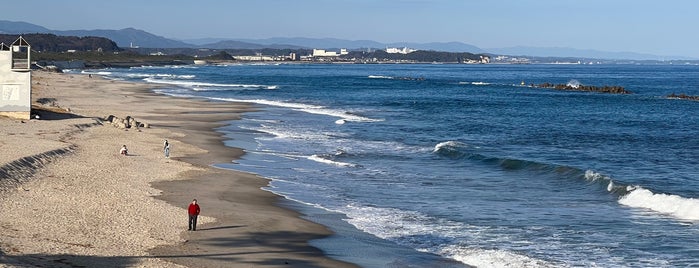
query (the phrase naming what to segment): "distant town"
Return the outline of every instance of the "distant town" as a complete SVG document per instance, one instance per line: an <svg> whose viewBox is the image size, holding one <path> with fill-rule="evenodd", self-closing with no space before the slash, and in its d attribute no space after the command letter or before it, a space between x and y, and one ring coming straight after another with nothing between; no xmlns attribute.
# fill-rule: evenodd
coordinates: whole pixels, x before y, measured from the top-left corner
<svg viewBox="0 0 699 268"><path fill-rule="evenodd" d="M262 62L266 61L277 62L281 61L292 62L296 61L303 62L338 63L428 63L432 62L449 63L480 64L490 63L490 57L482 54L441 52L435 51L422 51L406 47L400 48L388 47L380 50L374 49L369 49L361 51L350 51L344 48L336 50L314 49L307 51L302 50L291 52L285 55L265 54L261 52L257 52L253 55L238 55L245 51L235 51L233 56L227 51L218 52L218 55L214 57L211 55L201 57L197 55L194 57L204 59L209 58L213 61L228 60L241 61ZM163 55L163 52L159 51L150 53L150 55ZM206 52L211 50L204 49L200 49L199 52ZM267 51L273 53L279 53L279 51Z"/></svg>
<svg viewBox="0 0 699 268"><path fill-rule="evenodd" d="M22 36L32 47L32 57L35 67L48 67L58 69L71 69L117 67L129 67L147 65L219 64L234 62L313 63L362 64L412 64L416 63L441 64L606 64L689 64L698 65L699 61L685 60L666 61L612 60L568 57L541 57L498 55L486 53L452 52L426 50L408 47L393 47L350 49L344 48L264 48L213 48L191 47L169 48L146 48L132 42L125 48L120 47L112 40L102 37L59 36L52 34L28 34ZM8 44L21 35L0 34L0 43Z"/></svg>

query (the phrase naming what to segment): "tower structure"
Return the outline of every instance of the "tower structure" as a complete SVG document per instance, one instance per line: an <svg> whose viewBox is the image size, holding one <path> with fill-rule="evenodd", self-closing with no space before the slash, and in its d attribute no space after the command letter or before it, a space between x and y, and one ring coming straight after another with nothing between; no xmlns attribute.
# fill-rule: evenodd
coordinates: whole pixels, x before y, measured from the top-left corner
<svg viewBox="0 0 699 268"><path fill-rule="evenodd" d="M30 119L31 109L31 47L21 35L17 40L13 42L10 46L0 43L0 116L3 116L20 119Z"/></svg>

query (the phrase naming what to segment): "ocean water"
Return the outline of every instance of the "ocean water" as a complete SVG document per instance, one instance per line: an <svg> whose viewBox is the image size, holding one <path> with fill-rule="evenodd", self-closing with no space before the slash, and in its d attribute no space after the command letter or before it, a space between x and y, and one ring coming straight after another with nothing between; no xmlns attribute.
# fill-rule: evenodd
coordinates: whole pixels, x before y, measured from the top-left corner
<svg viewBox="0 0 699 268"><path fill-rule="evenodd" d="M666 98L670 93L699 95L699 65L482 65L416 64L405 65L285 64L244 64L221 66L176 66L84 71L119 79L142 81L166 85L156 91L173 96L205 98L215 101L250 102L261 108L219 129L230 138L225 145L244 148L244 158L217 166L250 172L272 179L269 190L293 200L298 210L316 211L316 220L333 228L339 235L315 244L335 258L351 261L366 267L444 267L448 266L507 267L699 267L699 102ZM558 84L619 85L634 93L627 95L559 91L528 86L548 82Z"/></svg>

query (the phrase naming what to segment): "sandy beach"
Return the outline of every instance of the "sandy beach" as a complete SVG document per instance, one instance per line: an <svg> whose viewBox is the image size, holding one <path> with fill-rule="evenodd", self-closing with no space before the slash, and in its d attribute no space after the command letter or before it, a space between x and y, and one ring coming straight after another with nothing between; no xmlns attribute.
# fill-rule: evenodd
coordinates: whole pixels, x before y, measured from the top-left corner
<svg viewBox="0 0 699 268"><path fill-rule="evenodd" d="M223 138L214 129L254 108L245 104L173 98L152 93L152 85L114 81L83 75L49 73L37 71L32 74L32 101L41 119L19 120L0 118L0 192L0 229L0 267L316 267L355 267L349 264L328 258L319 250L308 245L307 241L331 234L324 226L301 219L298 213L277 206L280 197L260 189L269 181L251 174L214 168L211 164L230 162L243 154L241 150L223 146ZM188 232L186 207L193 198L197 198L202 208L197 232ZM129 116L146 126L122 128L105 121L110 115L122 118ZM163 142L167 138L171 145L170 159L163 155ZM129 156L118 154L122 144L129 148Z"/></svg>

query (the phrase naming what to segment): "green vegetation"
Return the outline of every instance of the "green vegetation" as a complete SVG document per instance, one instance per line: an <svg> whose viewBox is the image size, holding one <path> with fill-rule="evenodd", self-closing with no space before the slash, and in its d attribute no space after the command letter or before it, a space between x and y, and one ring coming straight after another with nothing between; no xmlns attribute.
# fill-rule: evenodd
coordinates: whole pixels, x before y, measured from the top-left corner
<svg viewBox="0 0 699 268"><path fill-rule="evenodd" d="M33 51L44 52L64 52L69 50L82 51L93 51L112 52L121 50L116 44L116 43L107 38L97 37L58 36L53 34L27 34L22 36L31 46ZM8 45L12 44L20 35L16 35L0 34L0 41Z"/></svg>
<svg viewBox="0 0 699 268"><path fill-rule="evenodd" d="M77 51L75 52L36 52L32 54L32 60L37 62L70 61L83 61L86 68L124 67L128 67L148 65L174 65L191 64L194 57L182 55L167 55L163 56L149 55L145 55L127 51L109 53L92 51Z"/></svg>

